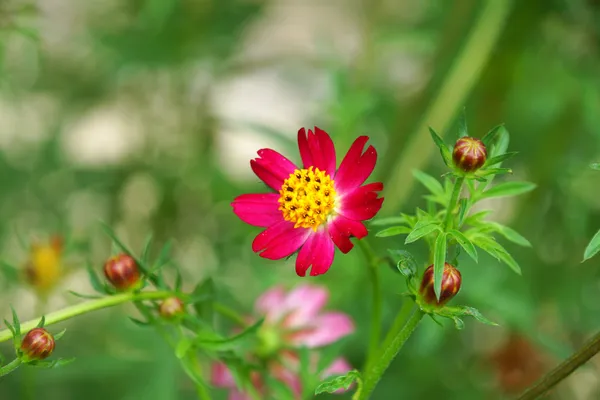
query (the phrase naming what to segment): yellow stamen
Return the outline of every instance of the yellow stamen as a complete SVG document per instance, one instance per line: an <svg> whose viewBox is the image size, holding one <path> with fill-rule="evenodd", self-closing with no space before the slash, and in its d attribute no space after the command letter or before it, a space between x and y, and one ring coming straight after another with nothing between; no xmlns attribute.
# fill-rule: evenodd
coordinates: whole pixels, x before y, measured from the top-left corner
<svg viewBox="0 0 600 400"><path fill-rule="evenodd" d="M307 169L295 170L284 182L280 191L279 208L282 211L284 219L294 223L296 228L312 228L315 232L320 224L325 222L333 209L335 204L335 197L334 182L327 173L316 168L311 167Z"/></svg>

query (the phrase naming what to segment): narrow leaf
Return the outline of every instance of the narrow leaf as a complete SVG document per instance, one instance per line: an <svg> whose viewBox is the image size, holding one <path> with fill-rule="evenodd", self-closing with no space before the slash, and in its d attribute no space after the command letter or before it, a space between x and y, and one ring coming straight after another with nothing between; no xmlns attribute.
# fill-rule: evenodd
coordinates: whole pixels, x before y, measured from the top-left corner
<svg viewBox="0 0 600 400"><path fill-rule="evenodd" d="M482 193L480 198L502 197L509 196L514 196L526 193L536 188L536 184L528 182L520 182L513 181L509 182L504 182L493 187L487 190Z"/></svg>
<svg viewBox="0 0 600 400"><path fill-rule="evenodd" d="M446 255L446 248L447 244L446 239L446 233L442 232L441 231L435 242L434 249L434 291L438 300L440 298L444 267Z"/></svg>
<svg viewBox="0 0 600 400"><path fill-rule="evenodd" d="M141 259L144 264L148 264L149 260L151 244L152 244L153 236L151 232L147 237L143 247L142 252L140 257Z"/></svg>
<svg viewBox="0 0 600 400"><path fill-rule="evenodd" d="M395 236L403 234L409 234L412 230L411 228L404 226L395 226L393 227L387 228L376 233L375 237L386 237Z"/></svg>
<svg viewBox="0 0 600 400"><path fill-rule="evenodd" d="M584 253L584 257L583 261L585 261L589 259L595 255L599 252L600 252L600 229L594 236L586 248Z"/></svg>
<svg viewBox="0 0 600 400"><path fill-rule="evenodd" d="M590 168L594 169L595 170L600 170L600 163L592 163L591 165L590 163Z"/></svg>
<svg viewBox="0 0 600 400"><path fill-rule="evenodd" d="M193 343L190 339L189 339L185 337L181 338L177 345L175 349L175 354L177 358L181 360L182 359L186 356Z"/></svg>
<svg viewBox="0 0 600 400"><path fill-rule="evenodd" d="M17 314L15 310L11 304L10 306L12 314L13 321L13 325L16 335L16 336L20 336L21 332L21 328L19 319Z"/></svg>
<svg viewBox="0 0 600 400"><path fill-rule="evenodd" d="M481 170L477 172L477 175L481 177L486 177L492 175L511 174L513 173L512 169L506 168L488 168L490 169Z"/></svg>
<svg viewBox="0 0 600 400"><path fill-rule="evenodd" d="M165 244L161 250L157 259L153 267L153 270L159 269L161 268L169 262L172 245L172 241L170 240L165 243Z"/></svg>
<svg viewBox="0 0 600 400"><path fill-rule="evenodd" d="M55 341L57 341L61 339L64 335L66 333L66 329L63 329L63 330L56 334L54 336Z"/></svg>
<svg viewBox="0 0 600 400"><path fill-rule="evenodd" d="M490 167L496 165L513 157L519 153L517 152L508 152L488 159L485 164L484 167Z"/></svg>
<svg viewBox="0 0 600 400"><path fill-rule="evenodd" d="M210 349L214 351L221 351L230 350L234 349L242 344L246 340L254 336L256 332L260 327L264 321L264 319L260 319L259 321L247 328L239 334L223 339L210 339L206 340L199 337L196 341L196 344L201 347Z"/></svg>
<svg viewBox="0 0 600 400"><path fill-rule="evenodd" d="M449 148L444 142L440 136L430 127L429 126L429 130L432 138L437 146L440 150L440 152L444 161L447 166L451 166L452 164L452 158L451 153Z"/></svg>
<svg viewBox="0 0 600 400"><path fill-rule="evenodd" d="M45 324L45 316L42 316L37 326L37 328L43 328Z"/></svg>
<svg viewBox="0 0 600 400"><path fill-rule="evenodd" d="M466 109L463 107L462 111L459 117L458 126L458 138L464 137L468 136L468 131L466 115Z"/></svg>
<svg viewBox="0 0 600 400"><path fill-rule="evenodd" d="M473 317L480 322L485 324L494 326L498 326L498 324L486 318L475 308L466 306L461 306L463 307L460 307L463 313L462 315L468 315Z"/></svg>
<svg viewBox="0 0 600 400"><path fill-rule="evenodd" d="M413 170L412 172L414 177L421 183L433 194L438 197L445 197L445 193L444 189L439 181L430 175L418 170Z"/></svg>
<svg viewBox="0 0 600 400"><path fill-rule="evenodd" d="M503 225L495 222L491 222L490 225L494 227L496 231L508 240L516 244L526 247L532 247L531 243L524 237L512 228Z"/></svg>
<svg viewBox="0 0 600 400"><path fill-rule="evenodd" d="M498 260L503 262L521 276L521 270L518 264L510 254L498 243L492 238L488 236L481 235L476 237L472 240L476 245L491 255Z"/></svg>
<svg viewBox="0 0 600 400"><path fill-rule="evenodd" d="M405 241L405 244L411 243L435 231L441 231L441 227L436 222L432 221L419 221L414 228L407 237Z"/></svg>
<svg viewBox="0 0 600 400"><path fill-rule="evenodd" d="M458 221L458 225L460 228L463 224L469 208L469 201L467 198L463 198L459 200Z"/></svg>
<svg viewBox="0 0 600 400"><path fill-rule="evenodd" d="M461 330L464 329L464 323L462 319L458 317L453 317L453 318L455 325L455 326L457 330Z"/></svg>
<svg viewBox="0 0 600 400"><path fill-rule="evenodd" d="M488 147L492 144L495 139L498 132L502 127L503 129L503 124L501 124L496 126L489 131L484 135L482 139L481 139L485 146Z"/></svg>
<svg viewBox="0 0 600 400"><path fill-rule="evenodd" d="M451 234L470 257L477 262L478 258L477 253L475 247L471 241L462 233L457 230L453 229L448 232Z"/></svg>
<svg viewBox="0 0 600 400"><path fill-rule="evenodd" d="M100 293L106 294L106 287L101 281L89 262L86 262L86 267L88 274L89 279L92 286L94 290Z"/></svg>
<svg viewBox="0 0 600 400"><path fill-rule="evenodd" d="M132 317L128 317L131 322L140 327L145 328L150 326L150 324L149 322L140 320Z"/></svg>
<svg viewBox="0 0 600 400"><path fill-rule="evenodd" d="M416 260L413 255L409 252L404 250L395 250L389 249L388 251L394 260L398 260L397 265L399 272L407 278L410 278L416 275L417 269L417 264Z"/></svg>
<svg viewBox="0 0 600 400"><path fill-rule="evenodd" d="M388 217L375 219L371 221L370 220L370 225L376 226L385 225L390 225L403 224L407 222L405 218L400 216L396 216L394 217Z"/></svg>
<svg viewBox="0 0 600 400"><path fill-rule="evenodd" d="M355 381L360 382L361 378L360 373L356 370L352 370L345 374L345 375L328 378L328 379L319 384L315 390L315 395L322 393L333 393L341 389L348 390Z"/></svg>
<svg viewBox="0 0 600 400"><path fill-rule="evenodd" d="M83 294L73 291L70 290L67 292L77 297L84 299L97 299L102 297L104 296L93 295Z"/></svg>

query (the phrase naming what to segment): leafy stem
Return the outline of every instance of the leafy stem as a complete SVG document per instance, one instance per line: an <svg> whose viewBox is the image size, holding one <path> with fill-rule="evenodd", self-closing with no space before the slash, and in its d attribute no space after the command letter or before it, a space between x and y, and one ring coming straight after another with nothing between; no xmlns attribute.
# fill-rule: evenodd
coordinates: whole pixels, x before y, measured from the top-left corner
<svg viewBox="0 0 600 400"><path fill-rule="evenodd" d="M61 322L83 314L102 309L111 307L128 302L166 298L175 295L170 291L148 291L146 292L131 292L108 296L93 300L88 301L50 313L45 316L45 324L46 326ZM35 328L41 319L38 317L21 324L21 329L25 332ZM0 332L0 343L12 339L12 334L9 329L5 329Z"/></svg>
<svg viewBox="0 0 600 400"><path fill-rule="evenodd" d="M454 214L453 213L457 206L459 197L462 187L463 183L465 179L464 177L457 177L455 181L453 189L448 207L446 211L446 214L444 222L444 231L447 232L452 226L453 218Z"/></svg>
<svg viewBox="0 0 600 400"><path fill-rule="evenodd" d="M0 368L0 377L7 375L17 369L21 364L22 363L20 358L16 358L8 364Z"/></svg>

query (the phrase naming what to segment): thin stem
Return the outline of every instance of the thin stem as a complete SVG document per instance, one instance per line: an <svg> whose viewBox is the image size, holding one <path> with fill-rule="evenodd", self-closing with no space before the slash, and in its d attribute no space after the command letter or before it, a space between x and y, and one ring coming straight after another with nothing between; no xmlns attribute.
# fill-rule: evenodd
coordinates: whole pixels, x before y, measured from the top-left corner
<svg viewBox="0 0 600 400"><path fill-rule="evenodd" d="M539 381L523 393L517 400L533 400L539 398L545 394L556 385L566 378L579 367L585 363L595 355L600 352L600 332L584 344L581 348L546 375Z"/></svg>
<svg viewBox="0 0 600 400"><path fill-rule="evenodd" d="M457 177L455 181L449 204L446 213L444 224L444 231L447 232L451 228L454 217L454 211L458 203L458 199L462 188L462 185L465 179L464 177Z"/></svg>
<svg viewBox="0 0 600 400"><path fill-rule="evenodd" d="M50 313L45 316L45 326L47 326L58 323L83 314L98 310L115 306L124 303L143 300L160 299L173 296L173 293L168 291L149 291L136 293L132 292L119 294L88 301ZM40 318L38 317L21 324L21 331L26 332L36 327L39 322ZM12 339L12 333L7 329L0 331L0 343Z"/></svg>
<svg viewBox="0 0 600 400"><path fill-rule="evenodd" d="M369 275L372 287L372 299L371 326L370 337L365 370L369 369L378 351L381 332L382 299L378 269L378 261L372 249L366 240L359 240L358 244L362 251L369 265Z"/></svg>
<svg viewBox="0 0 600 400"><path fill-rule="evenodd" d="M403 327L393 339L387 348L385 348L379 359L366 374L362 388L357 394L356 399L359 400L364 400L368 399L372 392L391 363L418 325L424 314L419 308L412 314Z"/></svg>
<svg viewBox="0 0 600 400"><path fill-rule="evenodd" d="M213 305L213 310L225 317L238 324L242 326L247 326L248 324L236 311L223 304L214 302Z"/></svg>
<svg viewBox="0 0 600 400"><path fill-rule="evenodd" d="M22 362L19 358L16 358L8 364L3 367L0 368L0 377L7 375L15 370L20 366Z"/></svg>

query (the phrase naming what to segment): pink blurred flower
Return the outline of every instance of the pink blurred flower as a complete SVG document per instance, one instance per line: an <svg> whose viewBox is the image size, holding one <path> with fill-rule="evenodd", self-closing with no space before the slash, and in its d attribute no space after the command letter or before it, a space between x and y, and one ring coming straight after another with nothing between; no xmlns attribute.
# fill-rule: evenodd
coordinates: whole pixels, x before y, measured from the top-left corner
<svg viewBox="0 0 600 400"><path fill-rule="evenodd" d="M334 145L329 135L315 126L315 132L299 129L298 142L303 168L299 168L292 162L271 148L258 150L259 157L250 162L252 171L276 193L240 195L232 203L234 212L243 221L252 225L267 228L255 238L251 248L262 257L273 260L287 257L299 250L296 262L296 273L300 276L305 276L308 269L312 266L310 276L326 273L334 259L335 244L343 253L347 253L354 247L349 237L364 238L368 233L362 221L373 218L381 208L384 199L378 197L378 192L383 190L383 183L377 182L362 186L375 167L377 156L375 148L370 146L362 153L369 138L365 136L357 137L336 171L336 154Z"/></svg>
<svg viewBox="0 0 600 400"><path fill-rule="evenodd" d="M296 349L303 347L314 349L330 344L354 332L354 324L348 315L338 312L322 311L327 302L329 294L325 288L312 285L301 285L288 292L279 286L269 289L258 298L255 304L255 312L266 319L257 334L260 343L253 354L249 354L248 359L265 359L269 375L288 386L299 399L302 391L302 383L299 376L300 362ZM229 400L243 400L251 398L237 388L229 369L222 363L215 363L212 368L212 383L217 387L230 389ZM352 369L347 361L341 357L336 359L321 372L321 378L344 374ZM258 393L265 394L265 385L258 372L253 372L251 376L252 384ZM311 350L310 368L316 373L319 356L318 350Z"/></svg>

